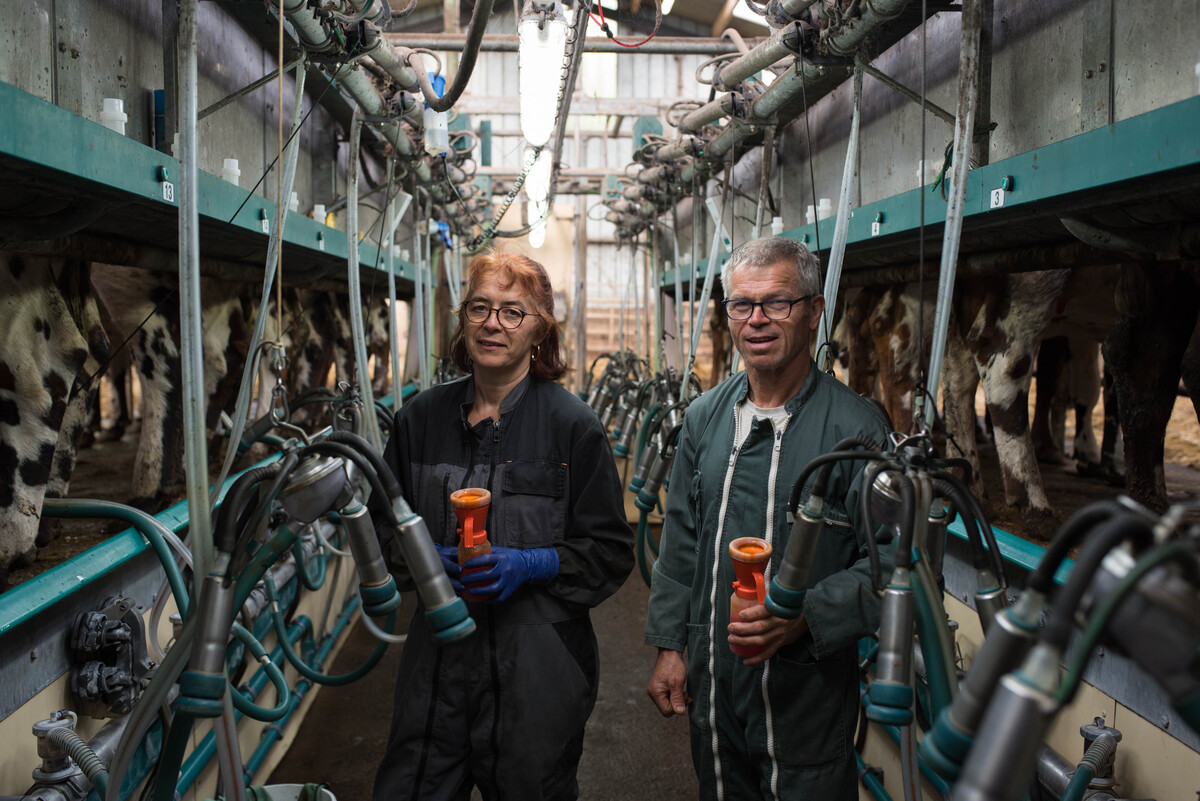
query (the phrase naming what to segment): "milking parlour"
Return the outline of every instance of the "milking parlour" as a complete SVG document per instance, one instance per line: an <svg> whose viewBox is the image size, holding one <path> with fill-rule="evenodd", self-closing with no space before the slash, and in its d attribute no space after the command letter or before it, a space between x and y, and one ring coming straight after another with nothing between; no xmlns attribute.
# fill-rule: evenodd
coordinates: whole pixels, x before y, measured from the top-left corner
<svg viewBox="0 0 1200 801"><path fill-rule="evenodd" d="M1177 801L1200 796L1200 4L1176 0L70 0L7 4L0 55L0 801L626 801L867 801Z"/></svg>

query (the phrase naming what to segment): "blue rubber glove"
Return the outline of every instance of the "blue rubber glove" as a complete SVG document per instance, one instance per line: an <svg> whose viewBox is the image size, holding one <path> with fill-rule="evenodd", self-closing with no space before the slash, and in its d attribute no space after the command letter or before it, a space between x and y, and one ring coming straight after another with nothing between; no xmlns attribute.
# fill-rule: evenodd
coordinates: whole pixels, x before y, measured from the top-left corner
<svg viewBox="0 0 1200 801"><path fill-rule="evenodd" d="M487 601L505 601L523 584L548 585L559 573L559 560L557 552L554 548L539 548L524 550L493 546L491 553L475 557L467 561L462 567L466 569L486 568L470 575L467 590L476 597L490 596Z"/></svg>
<svg viewBox="0 0 1200 801"><path fill-rule="evenodd" d="M461 581L462 567L457 563L458 553L457 547L435 544L438 553L446 573L455 592L461 594L464 590L464 586Z"/></svg>

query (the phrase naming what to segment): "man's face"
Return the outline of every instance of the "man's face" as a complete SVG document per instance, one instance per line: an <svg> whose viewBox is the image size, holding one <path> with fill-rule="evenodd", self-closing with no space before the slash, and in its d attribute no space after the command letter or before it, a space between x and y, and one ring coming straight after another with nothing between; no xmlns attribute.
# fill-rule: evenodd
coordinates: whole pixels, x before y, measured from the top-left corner
<svg viewBox="0 0 1200 801"><path fill-rule="evenodd" d="M811 333L816 327L824 307L823 297L818 294L792 306L789 315L783 320L769 320L761 306L756 306L747 320L728 320L733 341L748 370L764 374L781 372L801 360L808 360ZM803 296L795 267L784 261L765 268L739 271L731 279L728 300L740 299L758 302L776 299L793 300Z"/></svg>

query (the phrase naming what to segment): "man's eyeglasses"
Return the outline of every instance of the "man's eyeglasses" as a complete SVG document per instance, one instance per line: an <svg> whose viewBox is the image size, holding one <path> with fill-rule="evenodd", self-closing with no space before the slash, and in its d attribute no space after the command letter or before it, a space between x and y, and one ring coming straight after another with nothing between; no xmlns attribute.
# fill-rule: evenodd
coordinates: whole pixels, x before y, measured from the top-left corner
<svg viewBox="0 0 1200 801"><path fill-rule="evenodd" d="M811 294L793 300L783 299L769 299L764 301L756 302L743 299L732 299L723 301L723 305L728 318L737 321L747 320L753 315L755 307L761 307L765 317L770 320L782 320L789 317L793 306L812 297Z"/></svg>
<svg viewBox="0 0 1200 801"><path fill-rule="evenodd" d="M474 323L483 323L488 319L492 312L496 312L498 322L502 327L510 330L518 328L529 313L514 307L507 307L495 308L481 302L472 302L465 305L464 313L468 320Z"/></svg>

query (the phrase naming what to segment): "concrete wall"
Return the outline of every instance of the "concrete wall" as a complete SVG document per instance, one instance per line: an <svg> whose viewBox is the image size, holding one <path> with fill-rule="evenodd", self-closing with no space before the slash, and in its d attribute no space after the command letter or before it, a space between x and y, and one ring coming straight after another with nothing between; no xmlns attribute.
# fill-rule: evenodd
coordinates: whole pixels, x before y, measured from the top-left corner
<svg viewBox="0 0 1200 801"><path fill-rule="evenodd" d="M122 98L128 118L125 135L151 146L152 90L165 88L162 4L156 0L129 0L115 4L89 0L32 0L7 6L4 26L0 26L0 80L88 119L99 122L103 97ZM241 174L239 185L249 191L278 152L277 117L279 86L273 81L200 121L198 126L199 168L220 176L225 158L238 158ZM250 36L216 3L198 4L198 35L199 109L203 109L276 68L274 56ZM346 145L338 142L339 126L322 107L310 114L301 133L301 152L294 187L300 198L300 210L307 212L314 202L329 205L345 195ZM285 78L283 92L284 137L288 135L293 111L294 85L290 74ZM255 192L274 201L277 187L272 173ZM311 111L318 89L310 89L305 99L304 113ZM374 219L370 209L363 209L364 224Z"/></svg>
<svg viewBox="0 0 1200 801"><path fill-rule="evenodd" d="M1186 0L1150 0L1134 3L1118 0L994 0L990 119L996 122L986 159L993 162L1188 98L1198 91L1194 67L1200 57L1195 31L1200 30L1200 5ZM863 84L860 172L854 205L872 202L916 187L918 164L924 158L927 184L937 173L953 134L951 125L929 114L923 124L917 105L867 75ZM814 196L836 200L840 186L853 101L852 85L849 81L814 105L806 122L803 116L792 122L780 137L785 228L805 224L804 211ZM928 100L954 112L961 26L959 13L940 13L926 25L926 92ZM921 41L918 29L877 58L873 65L912 89L921 91ZM816 190L808 177L810 152Z"/></svg>

